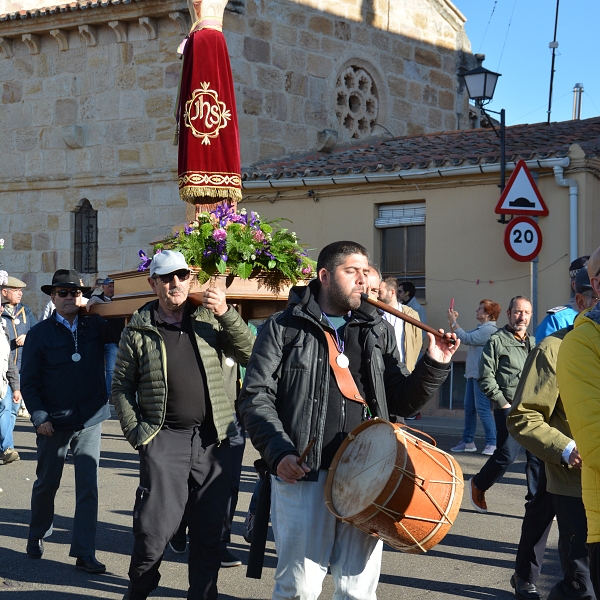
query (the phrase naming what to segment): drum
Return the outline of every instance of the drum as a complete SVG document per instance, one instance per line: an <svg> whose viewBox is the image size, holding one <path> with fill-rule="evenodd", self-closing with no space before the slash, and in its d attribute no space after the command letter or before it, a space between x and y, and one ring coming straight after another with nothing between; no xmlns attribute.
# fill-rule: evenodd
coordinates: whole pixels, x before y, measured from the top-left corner
<svg viewBox="0 0 600 600"><path fill-rule="evenodd" d="M464 485L461 468L452 456L408 432L405 426L374 418L363 423L353 430L344 441L333 459L326 482L325 497L327 507L337 518L381 539L395 549L412 554L424 553L442 540L454 522L461 504Z"/></svg>

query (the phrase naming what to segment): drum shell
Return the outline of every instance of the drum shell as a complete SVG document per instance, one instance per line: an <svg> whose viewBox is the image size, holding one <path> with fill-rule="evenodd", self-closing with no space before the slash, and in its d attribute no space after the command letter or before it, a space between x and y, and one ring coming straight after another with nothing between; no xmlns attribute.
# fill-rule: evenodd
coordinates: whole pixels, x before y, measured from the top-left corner
<svg viewBox="0 0 600 600"><path fill-rule="evenodd" d="M361 424L351 432L337 452L329 471L325 492L327 507L341 520L378 537L394 548L404 552L417 554L425 552L441 541L452 525L459 511L464 487L462 473L459 465L451 455L409 433L404 426L378 419ZM341 517L336 510L333 496L334 482L338 465L351 444L360 442L360 433L373 425L393 427L397 442L397 448L394 467L389 478L373 502L364 507L358 505L356 513Z"/></svg>

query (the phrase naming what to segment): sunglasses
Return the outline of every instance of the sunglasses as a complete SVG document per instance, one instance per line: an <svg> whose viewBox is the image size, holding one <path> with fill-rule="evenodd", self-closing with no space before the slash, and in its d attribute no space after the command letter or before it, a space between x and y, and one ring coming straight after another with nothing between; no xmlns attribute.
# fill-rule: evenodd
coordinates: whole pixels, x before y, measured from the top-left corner
<svg viewBox="0 0 600 600"><path fill-rule="evenodd" d="M157 276L162 282L166 284L170 284L173 280L176 275L179 281L185 281L189 279L191 272L187 270L180 270L174 272L162 275Z"/></svg>
<svg viewBox="0 0 600 600"><path fill-rule="evenodd" d="M74 298L82 295L82 291L78 289L73 289L71 290L57 290L56 293L59 297L64 298L65 298L69 295Z"/></svg>

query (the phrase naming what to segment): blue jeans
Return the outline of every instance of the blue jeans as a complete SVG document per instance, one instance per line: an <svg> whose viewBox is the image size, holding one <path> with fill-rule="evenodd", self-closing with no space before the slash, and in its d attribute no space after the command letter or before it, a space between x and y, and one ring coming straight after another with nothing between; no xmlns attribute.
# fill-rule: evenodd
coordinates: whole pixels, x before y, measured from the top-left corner
<svg viewBox="0 0 600 600"><path fill-rule="evenodd" d="M116 360L117 350L117 344L113 343L105 344L105 374L107 391L109 399L111 398L111 388L115 364Z"/></svg>
<svg viewBox="0 0 600 600"><path fill-rule="evenodd" d="M36 480L32 488L30 527L30 537L43 538L52 533L55 497L59 487L68 448L72 450L74 462L76 503L70 556L77 557L95 556L95 545L98 505L98 468L100 453L101 431L101 423L77 431L71 430L54 430L52 436L37 435L37 459Z"/></svg>
<svg viewBox="0 0 600 600"><path fill-rule="evenodd" d="M473 482L476 488L484 492L490 488L498 481L502 478L509 468L516 460L521 447L515 439L510 436L506 424L507 417L511 407L504 409L495 409L494 412L497 434L497 447L493 454L484 465L480 471L473 477Z"/></svg>
<svg viewBox="0 0 600 600"><path fill-rule="evenodd" d="M8 448L14 448L13 432L15 425L20 403L12 403L13 394L9 385L6 394L0 401L0 451L3 452Z"/></svg>
<svg viewBox="0 0 600 600"><path fill-rule="evenodd" d="M465 421L465 426L463 434L463 442L468 443L473 443L477 422L477 415L479 415L484 430L486 441L486 445L496 446L496 427L490 406L490 402L480 389L475 378L466 378L466 384L464 401Z"/></svg>

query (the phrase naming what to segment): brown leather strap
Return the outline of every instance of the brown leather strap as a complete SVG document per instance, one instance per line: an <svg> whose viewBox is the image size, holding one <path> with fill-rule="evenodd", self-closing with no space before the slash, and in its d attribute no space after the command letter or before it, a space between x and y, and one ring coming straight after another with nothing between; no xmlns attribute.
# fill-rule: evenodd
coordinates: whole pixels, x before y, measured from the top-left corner
<svg viewBox="0 0 600 600"><path fill-rule="evenodd" d="M325 335L328 343L329 355L329 363L331 367L338 386L342 395L348 399L367 406L367 404L360 394L349 368L343 368L338 365L335 358L340 354L332 334L325 329Z"/></svg>

